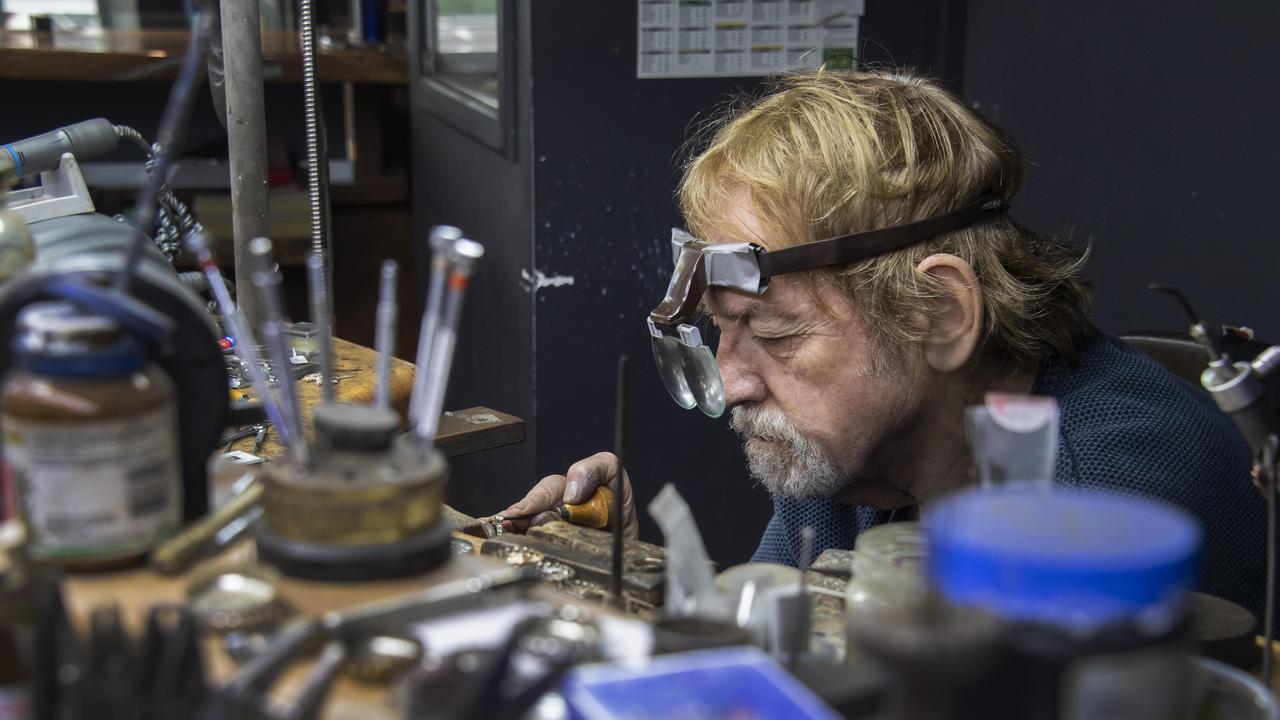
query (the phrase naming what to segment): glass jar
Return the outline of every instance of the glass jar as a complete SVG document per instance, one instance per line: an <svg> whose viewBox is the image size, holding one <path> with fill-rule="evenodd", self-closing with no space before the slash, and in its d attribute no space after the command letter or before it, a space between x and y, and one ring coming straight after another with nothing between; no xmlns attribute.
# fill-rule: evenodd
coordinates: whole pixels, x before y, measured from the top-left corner
<svg viewBox="0 0 1280 720"><path fill-rule="evenodd" d="M181 523L182 491L175 392L170 378L149 360L142 347L111 318L87 313L66 302L39 302L27 306L18 314L13 367L5 376L0 400L5 459L15 480L18 504L29 538L28 550L32 559L75 569L105 569L135 563Z"/></svg>
<svg viewBox="0 0 1280 720"><path fill-rule="evenodd" d="M853 628L858 616L884 609L920 603L926 592L925 574L926 544L919 522L898 522L878 526L861 533L858 537L853 551L852 576L846 591L846 627ZM853 639L849 636L847 654L851 658L855 653Z"/></svg>
<svg viewBox="0 0 1280 720"><path fill-rule="evenodd" d="M860 534L855 545L852 566L852 578L847 589L846 605L848 612L852 613L864 608L891 607L917 602L925 596L924 564L926 557L926 545L920 525L916 522L899 522L874 527Z"/></svg>

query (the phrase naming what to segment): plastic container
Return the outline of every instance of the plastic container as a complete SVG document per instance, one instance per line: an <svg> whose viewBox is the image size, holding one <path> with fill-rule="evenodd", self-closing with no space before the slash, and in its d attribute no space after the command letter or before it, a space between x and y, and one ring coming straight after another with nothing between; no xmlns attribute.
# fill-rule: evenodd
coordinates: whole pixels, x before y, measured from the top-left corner
<svg viewBox="0 0 1280 720"><path fill-rule="evenodd" d="M86 313L67 302L41 302L28 305L18 315L13 368L4 376L1 425L4 433L4 456L15 478L19 509L28 531L30 557L75 569L103 569L135 563L181 523L182 487L175 392L169 377L149 360L142 347L111 318Z"/></svg>
<svg viewBox="0 0 1280 720"><path fill-rule="evenodd" d="M568 708L568 717L575 720L701 718L785 718L799 720L834 720L837 716L804 686L758 649L744 647L695 651L658 657L639 667L618 665L584 666L571 671L564 684L564 695Z"/></svg>
<svg viewBox="0 0 1280 720"><path fill-rule="evenodd" d="M931 584L947 602L988 612L1007 624L1007 656L996 674L1008 699L1008 716L1029 720L1060 718L1100 720L1167 720L1188 717L1194 671L1190 662L1190 594L1199 566L1201 535L1195 520L1175 508L1134 497L1054 491L1042 492L1012 487L961 492L929 508L924 522L930 550L927 566Z"/></svg>
<svg viewBox="0 0 1280 720"><path fill-rule="evenodd" d="M966 429L980 483L987 487L1024 482L1047 490L1051 487L1058 440L1059 409L1053 397L996 393L987 393L984 405L969 407L966 411Z"/></svg>

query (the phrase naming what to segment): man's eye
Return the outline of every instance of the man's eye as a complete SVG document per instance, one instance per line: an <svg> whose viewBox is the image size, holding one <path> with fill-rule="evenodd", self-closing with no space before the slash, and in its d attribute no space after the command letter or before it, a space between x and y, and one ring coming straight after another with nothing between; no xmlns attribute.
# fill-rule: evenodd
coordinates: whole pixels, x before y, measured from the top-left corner
<svg viewBox="0 0 1280 720"><path fill-rule="evenodd" d="M793 339L796 337L789 335L779 336L768 336L754 335L753 339L765 345L778 345Z"/></svg>

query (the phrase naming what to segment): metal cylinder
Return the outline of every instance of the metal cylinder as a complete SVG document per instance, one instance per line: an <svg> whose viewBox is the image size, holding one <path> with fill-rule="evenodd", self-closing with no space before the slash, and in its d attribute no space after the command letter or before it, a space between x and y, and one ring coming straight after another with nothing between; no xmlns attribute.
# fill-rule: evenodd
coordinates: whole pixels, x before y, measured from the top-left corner
<svg viewBox="0 0 1280 720"><path fill-rule="evenodd" d="M266 129L258 0L221 0L222 37L225 63L226 106L231 182L235 271L238 304L250 328L259 328L263 319L262 306L250 282L251 260L247 246L254 237L270 237L270 220L268 203Z"/></svg>
<svg viewBox="0 0 1280 720"><path fill-rule="evenodd" d="M277 463L266 469L264 502L266 527L274 534L286 539L340 548L368 547L398 542L431 528L441 516L441 507L447 475L447 466L438 452L432 452L425 461L411 455L410 444L402 439L393 453L368 453L337 450L322 454L323 461L311 474L299 475L289 464Z"/></svg>
<svg viewBox="0 0 1280 720"><path fill-rule="evenodd" d="M451 553L451 525L443 513L442 505L448 470L442 454L406 436L395 437L400 418L393 411L365 405L327 404L315 409L314 461L309 469L290 461L272 463L260 476L265 488L263 520L257 529L258 556L290 576L330 580L359 580L398 577L425 571L447 560Z"/></svg>

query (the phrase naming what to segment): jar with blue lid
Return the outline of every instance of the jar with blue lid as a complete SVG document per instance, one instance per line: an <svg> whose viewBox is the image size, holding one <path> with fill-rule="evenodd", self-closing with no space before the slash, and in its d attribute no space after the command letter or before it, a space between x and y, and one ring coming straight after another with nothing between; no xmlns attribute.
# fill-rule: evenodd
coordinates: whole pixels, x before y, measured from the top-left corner
<svg viewBox="0 0 1280 720"><path fill-rule="evenodd" d="M175 392L171 379L148 358L144 348L111 317L87 312L66 301L34 302L19 312L13 345L14 365L4 378L0 411L4 458L15 484L19 510L29 535L29 552L33 559L76 569L101 569L136 563L181 523L182 491Z"/></svg>
<svg viewBox="0 0 1280 720"><path fill-rule="evenodd" d="M966 490L930 506L923 522L930 551L927 566L931 586L947 603L986 611L1007 626L1007 656L997 673L1011 704L1008 716L1026 719L1165 720L1187 717L1192 678L1190 624L1191 595L1200 567L1201 533L1197 521L1177 508L1137 497L1064 491L1033 491L1016 488Z"/></svg>

